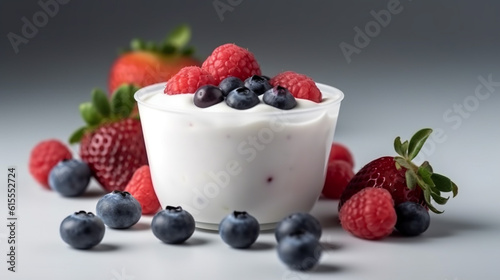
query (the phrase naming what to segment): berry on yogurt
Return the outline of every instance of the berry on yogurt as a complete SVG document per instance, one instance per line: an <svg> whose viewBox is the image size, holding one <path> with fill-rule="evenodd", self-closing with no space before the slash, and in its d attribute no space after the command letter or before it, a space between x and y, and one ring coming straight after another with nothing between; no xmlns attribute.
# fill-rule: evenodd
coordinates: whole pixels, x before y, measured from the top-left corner
<svg viewBox="0 0 500 280"><path fill-rule="evenodd" d="M257 75L253 75L245 80L244 82L244 86L248 88L254 92L258 95L260 95L272 88L272 87L269 82L269 81L262 77Z"/></svg>
<svg viewBox="0 0 500 280"><path fill-rule="evenodd" d="M280 86L275 87L271 88L264 93L263 98L263 102L276 108L286 110L293 109L297 104L295 97L285 88Z"/></svg>
<svg viewBox="0 0 500 280"><path fill-rule="evenodd" d="M219 87L222 92L224 96L224 97L228 95L228 93L235 89L240 87L244 87L244 82L240 79L236 77L232 76L230 76L224 79L219 83Z"/></svg>
<svg viewBox="0 0 500 280"><path fill-rule="evenodd" d="M224 98L223 93L220 88L212 85L204 85L197 89L194 95L193 101L196 106L201 108L205 108L214 105L223 101L224 101Z"/></svg>
<svg viewBox="0 0 500 280"><path fill-rule="evenodd" d="M240 110L248 109L253 107L260 103L260 100L255 92L245 87L241 87L233 90L228 94L225 100L226 104L230 107Z"/></svg>

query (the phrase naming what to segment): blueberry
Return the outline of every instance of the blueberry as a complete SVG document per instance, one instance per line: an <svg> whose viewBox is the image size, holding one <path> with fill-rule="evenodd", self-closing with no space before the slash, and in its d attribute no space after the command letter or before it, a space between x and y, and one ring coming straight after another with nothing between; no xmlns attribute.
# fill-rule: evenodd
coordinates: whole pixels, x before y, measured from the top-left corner
<svg viewBox="0 0 500 280"><path fill-rule="evenodd" d="M260 231L260 226L256 218L244 211L234 211L234 212L225 217L219 224L219 233L223 241L230 246L234 248L247 248L251 246L257 239Z"/></svg>
<svg viewBox="0 0 500 280"><path fill-rule="evenodd" d="M159 211L153 218L151 225L153 233L157 238L166 243L171 244L181 244L193 235L195 228L195 222L193 216L188 212L184 210L179 206L177 207L168 206L163 210Z"/></svg>
<svg viewBox="0 0 500 280"><path fill-rule="evenodd" d="M397 221L395 227L401 234L408 236L415 236L419 235L427 230L430 224L430 217L428 211L420 204L413 202L408 201L400 204L396 207Z"/></svg>
<svg viewBox="0 0 500 280"><path fill-rule="evenodd" d="M263 96L263 102L274 107L281 109L288 110L294 108L297 104L295 97L285 88L280 86L276 86L266 91Z"/></svg>
<svg viewBox="0 0 500 280"><path fill-rule="evenodd" d="M236 77L232 76L230 76L224 79L219 83L219 87L222 92L224 96L227 96L229 92L230 92L235 89L240 87L244 87L244 82L240 79Z"/></svg>
<svg viewBox="0 0 500 280"><path fill-rule="evenodd" d="M257 105L260 101L258 97L254 92L249 89L245 87L241 87L233 90L228 94L225 101L227 105L233 108L242 110L244 109L248 109Z"/></svg>
<svg viewBox="0 0 500 280"><path fill-rule="evenodd" d="M49 174L49 186L63 196L68 197L72 197L79 196L84 193L88 186L91 178L91 171L88 165L84 162L79 160L73 159L66 159L61 161L53 167Z"/></svg>
<svg viewBox="0 0 500 280"><path fill-rule="evenodd" d="M268 80L262 77L257 75L253 75L245 80L244 82L244 86L255 92L258 95L260 95L272 88Z"/></svg>
<svg viewBox="0 0 500 280"><path fill-rule="evenodd" d="M221 90L217 87L212 85L204 85L197 89L197 90L194 95L194 100L193 98L194 103L197 107L204 108L214 105L223 101L224 97Z"/></svg>
<svg viewBox="0 0 500 280"><path fill-rule="evenodd" d="M298 212L290 215L279 222L275 230L275 237L278 242L286 236L293 234L296 232L303 231L309 232L319 240L322 233L322 229L320 224L318 220L311 215L307 213L303 212Z"/></svg>
<svg viewBox="0 0 500 280"><path fill-rule="evenodd" d="M79 211L66 217L61 223L59 233L64 242L77 249L88 249L93 247L100 243L104 237L105 229L103 221L92 213L91 212Z"/></svg>
<svg viewBox="0 0 500 280"><path fill-rule="evenodd" d="M270 78L270 77L263 75L261 75L262 78L268 81L272 80Z"/></svg>
<svg viewBox="0 0 500 280"><path fill-rule="evenodd" d="M311 269L318 263L321 256L322 250L319 240L312 233L304 231L299 231L293 234L285 236L278 244L277 249L279 259L288 266L292 270L306 271Z"/></svg>
<svg viewBox="0 0 500 280"><path fill-rule="evenodd" d="M129 228L138 222L141 217L142 209L140 203L129 193L125 191L118 191L116 190L103 196L98 202L96 208L97 215L102 219L105 224L111 228L122 229Z"/></svg>

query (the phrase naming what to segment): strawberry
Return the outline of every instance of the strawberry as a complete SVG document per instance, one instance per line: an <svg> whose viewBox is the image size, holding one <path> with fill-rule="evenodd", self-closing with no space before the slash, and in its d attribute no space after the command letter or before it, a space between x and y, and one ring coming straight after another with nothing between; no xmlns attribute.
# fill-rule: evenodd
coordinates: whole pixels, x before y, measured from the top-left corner
<svg viewBox="0 0 500 280"><path fill-rule="evenodd" d="M344 203L361 190L368 187L383 188L390 192L396 206L406 201L411 201L422 204L435 213L443 213L432 206L432 200L439 205L443 205L450 199L441 196L441 192L452 192L454 198L458 192L458 186L448 178L440 174L434 172L430 164L426 161L419 166L415 165L412 161L417 155L427 139L432 132L432 129L421 129L408 141L402 143L400 137L397 137L394 142L394 147L398 155L394 157L390 156L383 157L373 160L359 170L351 180L342 194L339 203L339 210L341 210Z"/></svg>
<svg viewBox="0 0 500 280"><path fill-rule="evenodd" d="M360 238L371 240L381 239L391 234L397 221L397 216L393 200L390 193L386 189L380 188L365 188L352 196L341 209L339 213L339 219L343 229Z"/></svg>
<svg viewBox="0 0 500 280"><path fill-rule="evenodd" d="M167 81L181 69L186 66L201 66L201 62L192 57L193 48L185 47L191 36L190 28L186 25L181 25L172 31L170 35L159 45L152 42L145 42L139 39L134 39L131 43L130 49L119 56L114 62L109 73L108 89L110 96L121 84L132 84L140 88L152 84Z"/></svg>
<svg viewBox="0 0 500 280"><path fill-rule="evenodd" d="M131 85L121 85L109 101L105 93L101 90L97 89L92 92L92 102L83 103L79 106L81 114L87 125L74 132L69 141L71 144L80 142L80 158L89 165L95 178L107 192L115 190L124 190L131 177L137 168L148 164L140 120L129 117L135 105L133 95L138 88Z"/></svg>

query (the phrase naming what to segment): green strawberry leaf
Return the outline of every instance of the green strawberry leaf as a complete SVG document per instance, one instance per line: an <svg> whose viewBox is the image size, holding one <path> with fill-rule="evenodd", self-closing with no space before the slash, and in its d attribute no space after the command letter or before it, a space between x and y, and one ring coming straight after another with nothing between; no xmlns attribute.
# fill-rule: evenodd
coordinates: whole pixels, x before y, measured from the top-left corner
<svg viewBox="0 0 500 280"><path fill-rule="evenodd" d="M186 24L182 24L173 29L170 34L169 34L165 40L166 43L173 46L174 47L179 50L184 48L191 38L191 31L190 27Z"/></svg>
<svg viewBox="0 0 500 280"><path fill-rule="evenodd" d="M152 52L157 52L159 49L154 41L148 41L145 43L144 50Z"/></svg>
<svg viewBox="0 0 500 280"><path fill-rule="evenodd" d="M79 143L81 140L87 128L88 127L85 126L81 127L72 133L69 138L69 143L72 144Z"/></svg>
<svg viewBox="0 0 500 280"><path fill-rule="evenodd" d="M418 174L422 179L425 183L427 185L431 187L432 187L436 186L431 177L433 173L426 168L426 166L420 166L417 172Z"/></svg>
<svg viewBox="0 0 500 280"><path fill-rule="evenodd" d="M417 185L417 181L418 181L416 173L411 169L407 169L405 173L406 183L408 188L411 190L415 189L416 185Z"/></svg>
<svg viewBox="0 0 500 280"><path fill-rule="evenodd" d="M114 116L121 118L125 118L129 117L135 105L135 101L133 96L137 88L130 84L124 84L117 88L113 95L111 101L111 110Z"/></svg>
<svg viewBox="0 0 500 280"><path fill-rule="evenodd" d="M399 137L395 138L394 144L394 148L397 153L398 154L403 157L405 156L405 154L402 148L402 143L400 137L398 136Z"/></svg>
<svg viewBox="0 0 500 280"><path fill-rule="evenodd" d="M401 148L404 154L403 157L407 157L408 153L408 145L409 145L408 141L406 141L402 143L402 147Z"/></svg>
<svg viewBox="0 0 500 280"><path fill-rule="evenodd" d="M94 89L91 94L92 102L93 106L94 106L98 113L104 117L109 117L111 112L110 105L108 98L105 92L100 89Z"/></svg>
<svg viewBox="0 0 500 280"><path fill-rule="evenodd" d="M457 197L456 196L458 193L458 189L457 185L453 182L452 183L452 189L453 197Z"/></svg>
<svg viewBox="0 0 500 280"><path fill-rule="evenodd" d="M169 55L169 54L173 54L177 51L176 47L169 43L166 43L160 46L160 51L161 53Z"/></svg>
<svg viewBox="0 0 500 280"><path fill-rule="evenodd" d="M433 173L431 177L431 178L434 183L436 188L440 191L445 192L449 192L453 191L453 185L452 181L448 178L440 174L434 173Z"/></svg>
<svg viewBox="0 0 500 280"><path fill-rule="evenodd" d="M435 194L436 193L431 192L431 196L432 198L437 204L442 205L446 204L447 200L448 202L449 196L448 198L444 198L439 195Z"/></svg>
<svg viewBox="0 0 500 280"><path fill-rule="evenodd" d="M195 52L195 48L191 46L184 48L181 53L181 55L186 56L190 56L194 54Z"/></svg>
<svg viewBox="0 0 500 280"><path fill-rule="evenodd" d="M408 169L412 169L412 168L408 161L401 157L397 156L395 157L394 158L395 162L400 165L400 166L405 168Z"/></svg>
<svg viewBox="0 0 500 280"><path fill-rule="evenodd" d="M425 142L429 136L432 132L432 129L428 128L427 128L419 130L417 133L414 134L410 140L408 148L408 156L410 160L414 159L420 151Z"/></svg>
<svg viewBox="0 0 500 280"><path fill-rule="evenodd" d="M90 126L96 125L99 124L102 119L102 117L98 112L91 102L87 102L80 104L79 109L82 117L86 123Z"/></svg>
<svg viewBox="0 0 500 280"><path fill-rule="evenodd" d="M429 162L428 161L424 161L421 165L421 167L426 169L427 170L431 173L433 173L433 169Z"/></svg>
<svg viewBox="0 0 500 280"><path fill-rule="evenodd" d="M146 45L144 41L143 40L138 38L135 38L131 41L130 46L131 50L136 51L144 50Z"/></svg>
<svg viewBox="0 0 500 280"><path fill-rule="evenodd" d="M437 209L432 205L431 198L431 192L428 190L424 190L424 197L427 207L433 212L437 214L440 214L444 212Z"/></svg>

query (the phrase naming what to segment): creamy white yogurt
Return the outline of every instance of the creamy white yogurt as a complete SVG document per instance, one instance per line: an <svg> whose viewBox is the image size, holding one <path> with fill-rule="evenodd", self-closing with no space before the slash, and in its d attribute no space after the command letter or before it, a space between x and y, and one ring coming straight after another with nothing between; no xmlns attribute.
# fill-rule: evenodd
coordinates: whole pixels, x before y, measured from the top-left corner
<svg viewBox="0 0 500 280"><path fill-rule="evenodd" d="M320 194L324 183L327 157L331 146L340 105L343 96L342 92L332 87L318 84L324 98L321 103L298 99L298 106L290 110L281 110L263 103L246 110L237 110L229 107L223 102L207 108L198 108L192 103L193 94L169 95L163 94L164 83L143 88L136 93L135 97L138 102L154 188L163 208L168 205L181 206L194 216L198 227L216 229L222 218L234 210L246 211L257 218L263 228L271 227L285 216L293 212L310 210Z"/></svg>

